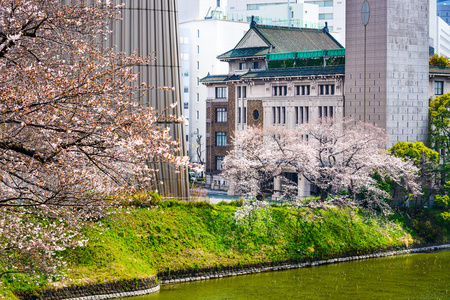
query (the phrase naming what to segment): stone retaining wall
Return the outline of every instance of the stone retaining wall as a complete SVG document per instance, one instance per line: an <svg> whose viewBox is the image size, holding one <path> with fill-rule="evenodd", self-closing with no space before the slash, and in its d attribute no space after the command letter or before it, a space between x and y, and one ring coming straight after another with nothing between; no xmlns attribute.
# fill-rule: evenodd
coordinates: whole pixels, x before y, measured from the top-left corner
<svg viewBox="0 0 450 300"><path fill-rule="evenodd" d="M362 252L337 255L331 255L326 257L316 258L308 258L296 260L290 260L279 262L273 262L234 266L197 269L184 270L172 272L168 271L158 273L157 277L143 279L127 280L109 283L70 287L54 290L44 290L33 294L25 293L16 295L22 300L34 300L38 299L53 300L95 300L119 298L143 295L159 291L160 286L157 278L161 280L160 284L169 284L218 278L264 272L284 270L350 261L384 257L411 253L432 252L446 249L450 249L450 244L443 245L399 250L391 248L383 248L384 252L375 251L362 253Z"/></svg>
<svg viewBox="0 0 450 300"><path fill-rule="evenodd" d="M235 266L216 268L193 269L174 272L161 272L157 275L160 280L161 278L161 284L170 284L193 281L206 280L215 278L219 278L272 271L286 270L291 269L316 266L324 264L338 263L342 262L375 258L412 253L428 252L432 252L450 248L450 244L445 244L445 245L399 250L387 250L386 252L366 253L358 255L335 256L333 257L329 256L320 260L305 259L297 260L291 260L273 263L264 263L239 266Z"/></svg>
<svg viewBox="0 0 450 300"><path fill-rule="evenodd" d="M22 300L34 300L38 299L53 300L92 300L109 299L143 295L159 291L160 287L156 276L144 279L140 279L126 280L107 283L96 284L81 286L74 286L57 289L48 289L33 293L27 293L17 294L18 298Z"/></svg>

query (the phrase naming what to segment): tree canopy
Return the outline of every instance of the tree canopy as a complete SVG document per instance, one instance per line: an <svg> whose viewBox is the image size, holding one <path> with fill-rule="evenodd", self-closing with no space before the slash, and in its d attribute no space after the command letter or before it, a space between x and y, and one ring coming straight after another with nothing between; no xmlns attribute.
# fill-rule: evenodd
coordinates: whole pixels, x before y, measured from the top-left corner
<svg viewBox="0 0 450 300"><path fill-rule="evenodd" d="M444 56L440 56L437 54L435 54L429 58L429 65L432 66L448 67L450 66L450 62L448 58Z"/></svg>
<svg viewBox="0 0 450 300"><path fill-rule="evenodd" d="M448 180L450 171L450 158L448 154L450 153L450 94L446 94L437 97L431 101L429 109L429 125L430 123L429 132L429 142L431 148L440 153L443 164L441 165L442 169L441 174L444 181Z"/></svg>
<svg viewBox="0 0 450 300"><path fill-rule="evenodd" d="M150 83L135 83L137 76L132 70L134 65L150 63L153 57L126 56L102 45L102 41L108 38L110 19L119 17L118 7L107 1L94 1L88 6L85 1L64 2L57 0L1 0L0 5L0 211L2 225L0 229L0 274L31 270L54 272L58 262L45 260L54 256L55 251L81 244L76 238L80 220L99 216L106 200L130 192L148 189L156 171L150 167L149 161L165 161L181 168L187 164L187 158L177 156L178 143L170 138L168 130L158 126L159 121L181 121L165 112L158 114L131 101L147 90ZM30 220L34 218L47 220L41 226Z"/></svg>
<svg viewBox="0 0 450 300"><path fill-rule="evenodd" d="M419 166L422 157L424 156L434 163L439 163L439 153L427 147L421 142L414 141L414 143L410 142L404 142L400 141L396 143L390 148L389 147L389 152L394 155L401 158L410 159L418 166Z"/></svg>
<svg viewBox="0 0 450 300"><path fill-rule="evenodd" d="M373 177L375 173L383 179L389 179L404 187L408 191L414 194L420 194L417 182L417 169L412 162L403 160L390 154L385 151L386 136L381 130L366 124L361 126L353 127L347 122L323 122L318 124L304 124L293 130L249 128L245 131L237 131L234 143L234 149L225 159L225 176L228 176L237 191L255 196L262 192L277 176L282 176L284 172L298 173L311 183L319 188L322 203L335 200L341 203L364 205L373 208L390 210L385 200L391 196L379 187L377 180ZM295 182L290 182L278 192L289 193L289 197L296 194ZM338 195L343 191L347 192L347 196Z"/></svg>

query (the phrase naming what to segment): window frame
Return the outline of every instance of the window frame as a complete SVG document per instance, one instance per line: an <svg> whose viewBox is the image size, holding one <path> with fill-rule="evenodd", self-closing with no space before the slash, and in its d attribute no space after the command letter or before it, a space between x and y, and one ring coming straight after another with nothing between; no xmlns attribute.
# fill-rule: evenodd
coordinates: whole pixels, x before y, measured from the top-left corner
<svg viewBox="0 0 450 300"><path fill-rule="evenodd" d="M218 107L214 110L216 110L216 122L219 123L226 123L227 121L227 108L225 107Z"/></svg>
<svg viewBox="0 0 450 300"><path fill-rule="evenodd" d="M443 95L443 90L444 82L442 81L437 81L433 82L435 83L434 91L435 95Z"/></svg>
<svg viewBox="0 0 450 300"><path fill-rule="evenodd" d="M226 132L216 132L215 137L215 146L218 147L223 147L227 146L227 137Z"/></svg>
<svg viewBox="0 0 450 300"><path fill-rule="evenodd" d="M215 90L215 98L218 99L227 99L228 95L228 89L225 85L225 87L221 86L223 87L216 87Z"/></svg>

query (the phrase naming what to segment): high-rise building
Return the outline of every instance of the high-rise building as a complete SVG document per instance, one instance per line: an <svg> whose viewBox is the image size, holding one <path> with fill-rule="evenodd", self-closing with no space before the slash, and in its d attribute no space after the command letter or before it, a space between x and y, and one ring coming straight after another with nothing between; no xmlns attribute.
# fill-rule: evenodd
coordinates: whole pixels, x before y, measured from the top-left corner
<svg viewBox="0 0 450 300"><path fill-rule="evenodd" d="M142 56L147 56L154 51L156 59L149 65L140 65L133 70L139 73L137 81L158 87L174 87L175 91L166 91L156 88L148 92L138 100L142 105L152 107L159 112L169 107L174 103L180 104L169 110L172 115L181 116L182 112L181 72L180 50L179 43L177 0L136 1L132 0L113 0L116 5L124 2L121 12L122 21L114 21L112 25L112 37L106 42L110 47L117 46L117 51L123 51L129 56L135 51ZM159 170L158 177L155 181L155 188L165 196L188 197L188 186L187 171L177 172L171 165L154 162ZM184 124L160 124L170 127L172 138L180 142L180 155L185 155L186 151L184 139Z"/></svg>
<svg viewBox="0 0 450 300"><path fill-rule="evenodd" d="M210 73L228 73L228 64L220 61L216 58L217 55L230 49L235 45L248 29L248 23L224 20L212 19L199 20L180 23L180 33L182 64L182 75L185 115L189 117L189 134L187 138L188 150L191 161L198 163L205 163L206 159L206 100L208 96L206 87L199 83L200 78L204 77Z"/></svg>
<svg viewBox="0 0 450 300"><path fill-rule="evenodd" d="M227 18L246 21L250 21L251 15L258 16L257 22L261 24L288 26L287 20L291 20L291 25L295 27L321 28L325 27L326 22L330 32L341 44L345 44L345 6L346 0L323 0L319 1L315 0L244 0L227 0ZM289 4L290 8L286 8Z"/></svg>
<svg viewBox="0 0 450 300"><path fill-rule="evenodd" d="M412 1L396 0L347 0L346 13L346 50L345 93L345 115L357 122L365 122L385 129L390 136L388 147L397 141L420 141L425 142L427 138L429 72L428 59L429 55L428 34L429 26L428 22L429 6L428 0L416 0Z"/></svg>

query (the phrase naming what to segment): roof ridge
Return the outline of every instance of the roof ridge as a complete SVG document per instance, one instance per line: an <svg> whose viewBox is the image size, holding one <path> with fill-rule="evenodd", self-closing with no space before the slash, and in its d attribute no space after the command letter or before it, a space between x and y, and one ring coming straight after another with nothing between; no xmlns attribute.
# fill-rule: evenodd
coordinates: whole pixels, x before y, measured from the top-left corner
<svg viewBox="0 0 450 300"><path fill-rule="evenodd" d="M282 29L304 31L321 31L324 29L322 28L311 28L293 27L275 25L259 24L258 25L256 28L263 28L278 29Z"/></svg>

